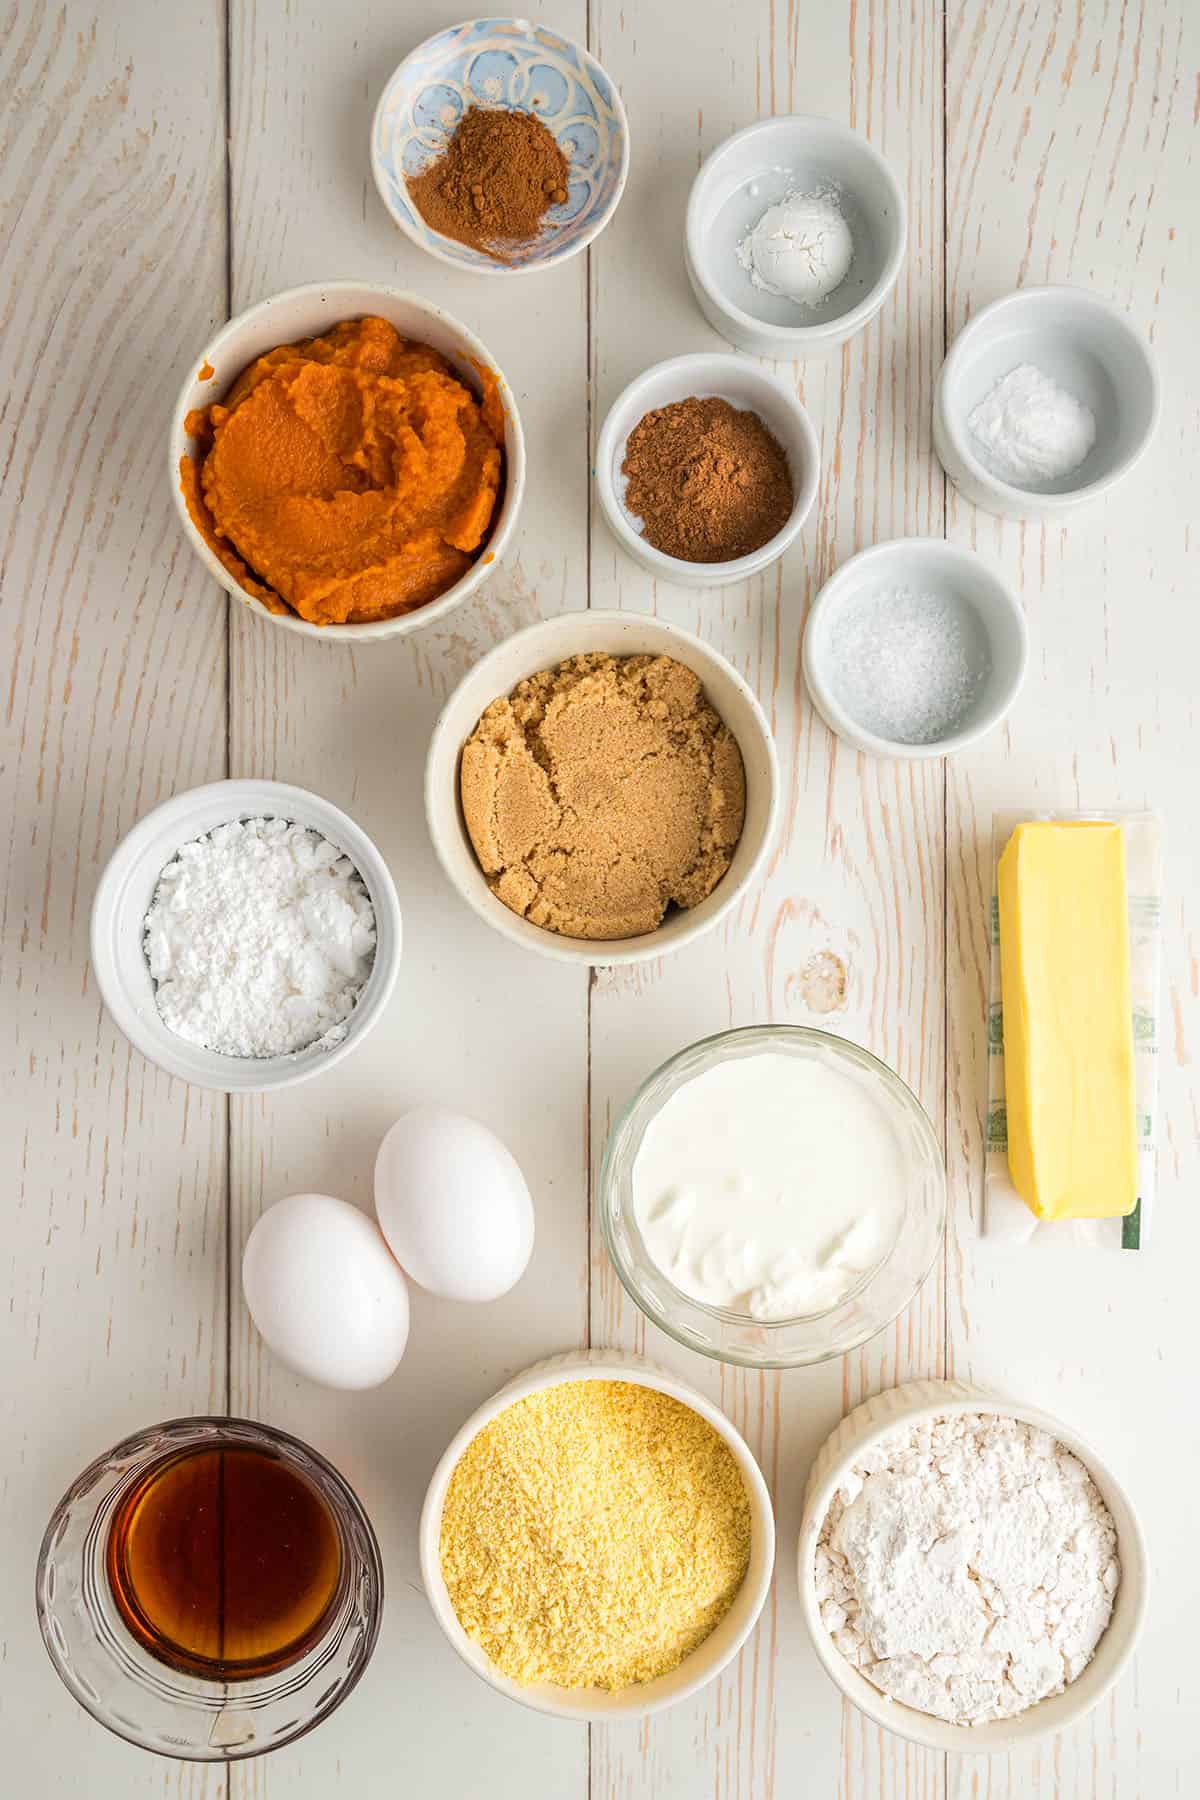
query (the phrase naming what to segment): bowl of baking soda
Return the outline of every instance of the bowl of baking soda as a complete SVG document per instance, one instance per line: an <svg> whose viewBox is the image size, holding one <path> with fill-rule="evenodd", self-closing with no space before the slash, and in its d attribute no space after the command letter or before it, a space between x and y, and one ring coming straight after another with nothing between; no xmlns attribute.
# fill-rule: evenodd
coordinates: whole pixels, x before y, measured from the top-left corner
<svg viewBox="0 0 1200 1800"><path fill-rule="evenodd" d="M833 120L811 115L789 115L760 121L729 137L706 159L693 183L686 215L685 262L695 298L709 324L730 342L753 355L793 360L838 349L876 316L895 284L906 249L906 211L903 193L885 160L859 133Z"/></svg>
<svg viewBox="0 0 1200 1800"><path fill-rule="evenodd" d="M348 815L311 791L272 781L228 779L179 794L149 812L117 846L98 884L91 919L91 962L108 1014L136 1049L168 1073L201 1087L238 1094L272 1091L310 1079L345 1058L378 1021L395 985L401 951L401 915L390 871L374 843Z"/></svg>
<svg viewBox="0 0 1200 1800"><path fill-rule="evenodd" d="M1134 469L1150 444L1160 411L1160 382L1150 346L1123 314L1096 294L1069 286L1020 289L977 312L952 345L938 378L934 406L934 445L947 474L967 499L995 514L1024 520L1060 515L1100 496Z"/></svg>

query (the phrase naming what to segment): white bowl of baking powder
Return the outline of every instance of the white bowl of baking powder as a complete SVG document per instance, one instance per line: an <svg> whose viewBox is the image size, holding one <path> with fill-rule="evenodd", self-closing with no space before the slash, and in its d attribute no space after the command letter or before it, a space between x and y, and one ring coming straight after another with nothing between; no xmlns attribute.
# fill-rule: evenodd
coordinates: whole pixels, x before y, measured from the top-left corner
<svg viewBox="0 0 1200 1800"><path fill-rule="evenodd" d="M340 809L311 791L266 780L225 780L178 794L146 815L119 844L100 878L91 915L91 959L102 999L112 1019L135 1048L168 1073L200 1087L230 1093L253 1093L280 1090L315 1077L350 1055L378 1020L395 986L401 951L401 913L394 883L382 855L364 831ZM339 1035L290 1054L245 1057L222 1054L191 1042L170 1029L160 1016L144 941L146 917L161 875L181 847L230 822L257 818L284 819L317 833L350 860L365 886L375 915L376 946L370 972Z"/></svg>
<svg viewBox="0 0 1200 1800"><path fill-rule="evenodd" d="M1129 1497L1113 1473L1073 1430L1039 1409L960 1381L916 1380L876 1396L851 1411L818 1451L806 1488L798 1554L798 1574L802 1614L819 1661L840 1691L874 1722L921 1746L942 1751L985 1753L1009 1751L1041 1735L1062 1730L1096 1707L1132 1659L1146 1616L1149 1562L1143 1533ZM821 1529L836 1493L866 1455L883 1440L937 1420L972 1414L994 1415L1038 1428L1053 1438L1084 1465L1116 1529L1120 1576L1111 1617L1085 1667L1063 1691L1036 1701L1020 1714L973 1724L954 1723L891 1698L865 1678L837 1648L823 1620L815 1575L815 1560Z"/></svg>
<svg viewBox="0 0 1200 1800"><path fill-rule="evenodd" d="M1100 497L1131 472L1150 446L1161 410L1161 384L1150 344L1118 308L1088 289L1056 286L1019 289L975 313L951 345L936 382L933 415L933 446L947 474L967 500L996 515L1026 520L1061 516ZM1008 479L972 426L972 419L1005 378L1032 369L1090 414L1092 434L1081 461L1044 473Z"/></svg>

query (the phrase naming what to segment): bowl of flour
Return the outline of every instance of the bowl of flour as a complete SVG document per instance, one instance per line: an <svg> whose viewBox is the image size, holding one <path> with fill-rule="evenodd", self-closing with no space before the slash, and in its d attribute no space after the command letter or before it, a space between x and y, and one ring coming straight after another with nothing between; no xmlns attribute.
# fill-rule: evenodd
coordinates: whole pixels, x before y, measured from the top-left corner
<svg viewBox="0 0 1200 1800"><path fill-rule="evenodd" d="M1070 1429L1041 1411L958 1381L915 1381L875 1397L849 1413L819 1452L807 1485L799 1549L799 1585L805 1621L819 1659L834 1682L871 1720L925 1747L956 1752L1004 1752L1042 1733L1060 1730L1093 1708L1113 1685L1133 1654L1146 1611L1148 1564L1143 1534L1126 1492L1094 1452Z"/></svg>
<svg viewBox="0 0 1200 1800"><path fill-rule="evenodd" d="M394 988L401 950L401 914L394 884L382 855L364 831L340 809L310 791L270 781L228 779L179 794L145 816L118 846L99 881L90 921L92 964L108 1014L137 1050L167 1072L200 1087L231 1093L272 1092L312 1078L348 1056L378 1020Z"/></svg>

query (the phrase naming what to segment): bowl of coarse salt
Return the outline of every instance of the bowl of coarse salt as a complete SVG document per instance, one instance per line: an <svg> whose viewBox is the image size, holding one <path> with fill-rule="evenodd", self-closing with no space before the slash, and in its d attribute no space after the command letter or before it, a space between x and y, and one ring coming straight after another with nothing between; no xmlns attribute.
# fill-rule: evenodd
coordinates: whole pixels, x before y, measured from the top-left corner
<svg viewBox="0 0 1200 1800"><path fill-rule="evenodd" d="M148 813L117 846L98 883L91 916L91 961L105 1007L126 1038L151 1061L193 1085L234 1094L273 1091L313 1078L347 1057L377 1022L394 989L401 951L401 915L394 883L380 851L349 815L311 791L272 781L226 779L175 796Z"/></svg>
<svg viewBox="0 0 1200 1800"><path fill-rule="evenodd" d="M858 750L877 756L916 759L940 756L962 749L996 726L1009 710L1023 681L1028 658L1028 635L1022 606L1007 584L974 553L938 539L909 538L878 544L848 559L823 586L812 605L803 640L803 669L812 701L830 728Z"/></svg>
<svg viewBox="0 0 1200 1800"><path fill-rule="evenodd" d="M925 1748L956 1752L1006 1752L1077 1722L1106 1696L1134 1655L1147 1611L1148 1555L1138 1516L1117 1477L1073 1430L1041 1410L960 1381L917 1380L878 1395L852 1410L820 1448L807 1481L799 1540L798 1573L802 1613L818 1659L835 1685L872 1721Z"/></svg>
<svg viewBox="0 0 1200 1800"><path fill-rule="evenodd" d="M1060 286L1019 289L977 312L951 345L936 384L933 419L934 447L948 475L965 497L993 514L1021 519L1055 517L1097 498L1133 470L1149 446L1160 412L1161 388L1155 360L1146 340L1114 306L1088 290Z"/></svg>

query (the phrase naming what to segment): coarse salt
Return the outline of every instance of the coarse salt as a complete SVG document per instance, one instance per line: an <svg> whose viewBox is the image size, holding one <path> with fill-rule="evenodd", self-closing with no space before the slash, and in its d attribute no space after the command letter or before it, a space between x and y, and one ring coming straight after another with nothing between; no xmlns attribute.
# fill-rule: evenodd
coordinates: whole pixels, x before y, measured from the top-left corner
<svg viewBox="0 0 1200 1800"><path fill-rule="evenodd" d="M830 688L841 706L860 727L885 740L918 745L935 742L957 730L970 710L992 668L986 633L974 609L946 594L899 587L853 596L839 606L830 633Z"/></svg>
<svg viewBox="0 0 1200 1800"><path fill-rule="evenodd" d="M283 819L256 818L228 823L183 846L159 876L145 921L144 944L161 1019L178 1036L216 1052L242 1057L289 1055L318 1043L332 1045L345 1035L345 1024L371 971L376 941L374 911L361 876L337 848L315 832Z"/></svg>

